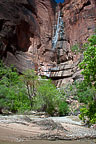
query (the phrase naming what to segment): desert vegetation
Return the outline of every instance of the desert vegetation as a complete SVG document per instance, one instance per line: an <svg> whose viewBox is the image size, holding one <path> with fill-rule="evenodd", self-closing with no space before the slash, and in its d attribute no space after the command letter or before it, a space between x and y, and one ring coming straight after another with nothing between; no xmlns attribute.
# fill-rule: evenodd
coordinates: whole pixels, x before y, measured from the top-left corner
<svg viewBox="0 0 96 144"><path fill-rule="evenodd" d="M30 111L31 110L44 111L51 115L54 115L55 113L58 115L64 115L68 114L69 108L68 110L68 106L65 100L65 98L55 86L52 82L51 80L47 80L44 78L38 77L33 70L29 70L25 71L22 75L19 75L15 68L13 66L9 68L4 65L3 62L0 62L0 109L4 109L15 113L18 112Z"/></svg>

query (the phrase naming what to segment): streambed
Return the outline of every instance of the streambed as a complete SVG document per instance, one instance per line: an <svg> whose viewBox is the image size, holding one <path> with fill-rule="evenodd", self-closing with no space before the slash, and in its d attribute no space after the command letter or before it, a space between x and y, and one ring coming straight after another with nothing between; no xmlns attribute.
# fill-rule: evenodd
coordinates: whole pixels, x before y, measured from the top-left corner
<svg viewBox="0 0 96 144"><path fill-rule="evenodd" d="M18 142L21 144L36 144L34 143L47 144L51 143L54 144L68 144L84 144L94 144L96 141L93 141L93 139L96 139L96 130L92 128L89 128L85 127L83 123L79 120L77 116L58 117L48 117L46 118L41 116L27 115L12 115L10 116L0 116L0 144L5 144L9 144L8 141L13 141L15 142L11 144L18 144ZM3 143L5 142L1 140L5 140L7 142ZM87 139L91 139L92 140L87 140ZM60 141L61 140L63 141ZM74 140L76 141L73 141Z"/></svg>

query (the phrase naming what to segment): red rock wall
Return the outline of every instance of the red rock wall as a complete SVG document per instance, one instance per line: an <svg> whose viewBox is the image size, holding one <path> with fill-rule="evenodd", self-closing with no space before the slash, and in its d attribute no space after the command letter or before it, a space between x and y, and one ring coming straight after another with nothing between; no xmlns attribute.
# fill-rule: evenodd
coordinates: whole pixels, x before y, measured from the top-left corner
<svg viewBox="0 0 96 144"><path fill-rule="evenodd" d="M85 43L90 35L94 34L94 32L96 28L96 1L94 0L65 0L65 2L64 3L59 5L63 16L64 26L64 34L63 39L58 39L56 50L59 61L57 65L53 68L51 70L51 76L54 80L57 86L62 86L67 83L70 82L72 82L77 79L82 79L82 76L80 75L80 71L78 67L78 63L81 61L82 57L82 55L80 54L76 54L71 52L72 46L77 45L80 47L81 50L83 43ZM62 47L61 45L62 43ZM59 54L58 52L59 50Z"/></svg>
<svg viewBox="0 0 96 144"><path fill-rule="evenodd" d="M70 2L64 5L63 10L62 8L63 12L63 17L65 24L65 28L66 36L70 44L70 47L74 45L75 44L83 45L81 44L85 43L89 36L93 34L95 30L96 26L96 4L95 6L96 1L94 0L70 0Z"/></svg>
<svg viewBox="0 0 96 144"><path fill-rule="evenodd" d="M0 0L0 41L1 45L0 50L0 56L3 57L4 62L8 65L13 64L17 67L17 69L21 72L24 70L29 68L33 68L37 69L40 64L45 65L42 63L46 62L50 63L51 62L51 58L53 54L54 53L50 52L51 47L52 29L53 22L54 20L56 3L52 0L30 0L32 1L26 0L19 0L21 1L15 0Z"/></svg>

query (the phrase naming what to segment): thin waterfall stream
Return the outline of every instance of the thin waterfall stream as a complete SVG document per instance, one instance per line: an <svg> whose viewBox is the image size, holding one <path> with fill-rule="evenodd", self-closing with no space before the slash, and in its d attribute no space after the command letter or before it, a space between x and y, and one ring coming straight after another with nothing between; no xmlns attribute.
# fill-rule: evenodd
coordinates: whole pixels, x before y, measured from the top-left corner
<svg viewBox="0 0 96 144"><path fill-rule="evenodd" d="M62 38L64 33L63 31L64 25L63 19L62 16L62 12L60 10L58 13L57 23L54 28L54 35L52 41L52 48L55 49L58 41L59 35L61 39Z"/></svg>

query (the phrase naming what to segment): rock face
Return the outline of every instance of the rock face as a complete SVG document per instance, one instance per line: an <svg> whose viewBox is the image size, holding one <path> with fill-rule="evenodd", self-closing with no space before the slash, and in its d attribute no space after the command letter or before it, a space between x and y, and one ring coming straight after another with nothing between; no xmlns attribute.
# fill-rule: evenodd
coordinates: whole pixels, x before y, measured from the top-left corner
<svg viewBox="0 0 96 144"><path fill-rule="evenodd" d="M39 75L45 75L53 79L57 86L62 86L68 82L72 82L76 79L81 79L80 71L77 66L79 62L80 62L82 58L81 54L77 55L71 51L72 46L77 45L81 48L83 43L88 39L89 35L93 34L96 27L96 0L65 0L64 4L59 4L56 8L56 4L54 0L19 0L21 1L15 0L0 0L0 56L3 60L7 66L13 64L17 68L19 72L21 72L27 69L35 69Z"/></svg>
<svg viewBox="0 0 96 144"><path fill-rule="evenodd" d="M66 82L71 82L78 79L82 79L82 75L81 77L80 73L81 72L77 66L80 61L81 61L83 57L80 53L78 54L72 52L72 46L79 46L81 50L82 49L82 45L86 42L89 36L93 34L96 28L96 1L94 0L64 0L66 1L62 4L60 4L60 10L59 10L61 13L61 19L63 19L63 23L60 27L58 39L55 50L56 50L57 58L57 65L56 67L51 69L52 73L51 72L51 76L55 81L58 87L59 86L63 86L61 85L68 83ZM58 11L57 14L58 16Z"/></svg>
<svg viewBox="0 0 96 144"><path fill-rule="evenodd" d="M8 65L13 64L16 66L20 73L22 71L30 68L34 68L35 70L39 69L40 64L44 65L43 64L44 62L49 63L51 62L51 58L53 57L53 52L50 51L51 47L52 29L52 25L54 21L55 10L56 4L54 0L48 0L44 1L40 0L19 0L21 1L15 0L1 0L0 3L0 53L0 57L3 57L4 62Z"/></svg>
<svg viewBox="0 0 96 144"><path fill-rule="evenodd" d="M94 30L95 32L96 24L96 4L95 6L96 1L94 0L80 0L74 1L76 0L70 0L70 2L65 4L62 9L63 13L63 16L65 24L65 29L66 33L67 41L69 41L70 46L73 46L75 44L79 44L81 47L83 43L86 42L86 41L89 36L89 35L93 34ZM67 2L67 0L65 1Z"/></svg>

